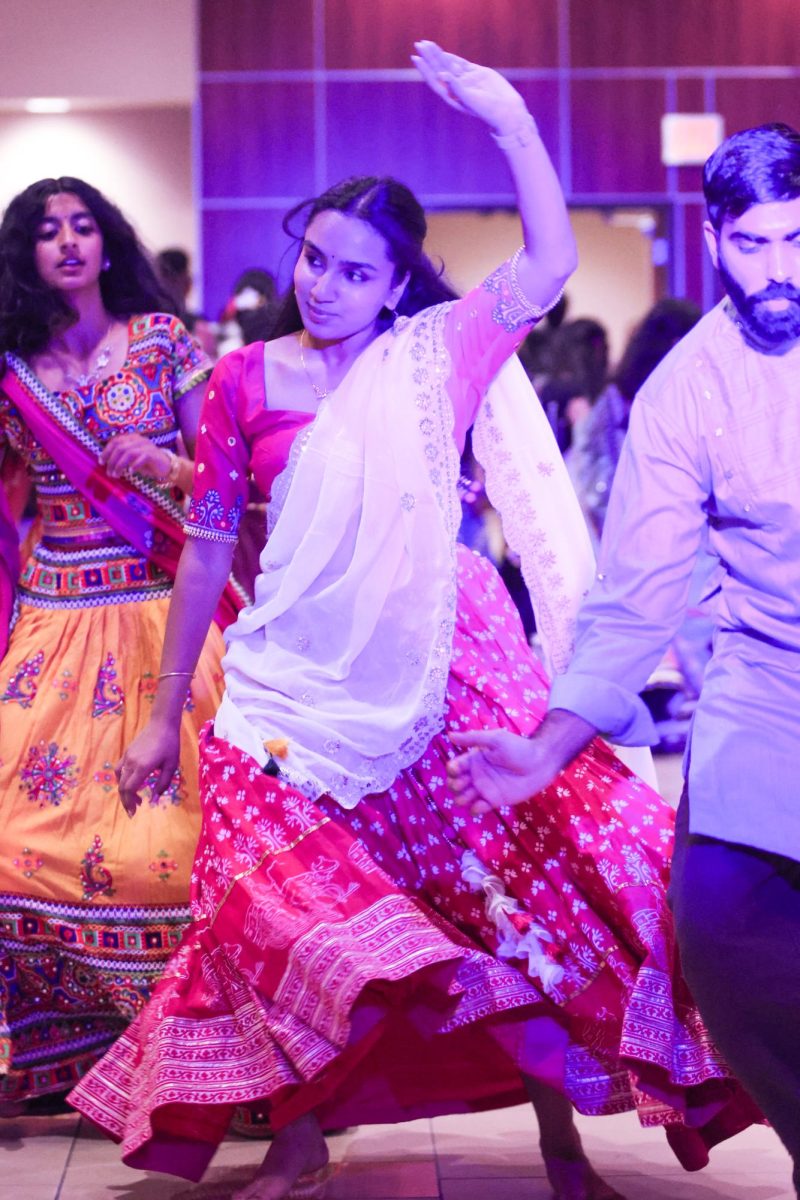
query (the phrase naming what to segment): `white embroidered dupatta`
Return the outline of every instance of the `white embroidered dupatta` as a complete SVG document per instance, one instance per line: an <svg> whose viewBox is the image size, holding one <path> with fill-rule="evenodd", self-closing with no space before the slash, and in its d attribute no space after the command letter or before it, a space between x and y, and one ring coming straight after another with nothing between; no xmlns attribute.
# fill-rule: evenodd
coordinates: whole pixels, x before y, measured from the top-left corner
<svg viewBox="0 0 800 1200"><path fill-rule="evenodd" d="M594 581L595 560L586 524L552 429L516 355L500 369L481 405L473 429L472 444L474 454L485 470L487 496L501 518L504 537L510 549L519 557L521 570L532 601L544 664L550 676L565 671L573 652L576 618L581 602Z"/></svg>
<svg viewBox="0 0 800 1200"><path fill-rule="evenodd" d="M532 603L543 660L550 677L565 671L573 654L577 612L595 578L595 558L584 516L551 428L516 355L500 369L482 404L473 428L473 450L485 471L487 497L500 515L507 545L516 553ZM659 788L649 747L613 746L616 755L654 790Z"/></svg>
<svg viewBox="0 0 800 1200"><path fill-rule="evenodd" d="M445 385L449 367L441 333L446 309L442 305L397 324L365 349L335 393L323 402L308 435L295 440L289 463L276 484L268 518L271 534L261 558L254 605L243 612L226 636L226 690L214 730L265 764L264 739L287 738L290 748L280 770L308 795L330 794L344 807L353 807L364 794L386 789L402 769L414 762L443 725L444 699L453 638L455 603L455 541L461 516L456 489L460 460L453 439L453 411Z"/></svg>

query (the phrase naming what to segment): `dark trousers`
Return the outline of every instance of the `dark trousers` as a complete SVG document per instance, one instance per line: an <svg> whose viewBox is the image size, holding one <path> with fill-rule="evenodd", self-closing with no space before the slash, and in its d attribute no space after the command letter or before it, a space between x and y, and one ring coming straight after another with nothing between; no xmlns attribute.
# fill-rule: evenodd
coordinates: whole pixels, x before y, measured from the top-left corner
<svg viewBox="0 0 800 1200"><path fill-rule="evenodd" d="M688 835L689 804L685 791L678 812L670 894L684 974L712 1037L731 1068L769 1120L793 1158L795 1189L800 1197L800 863L781 856L714 839Z"/></svg>

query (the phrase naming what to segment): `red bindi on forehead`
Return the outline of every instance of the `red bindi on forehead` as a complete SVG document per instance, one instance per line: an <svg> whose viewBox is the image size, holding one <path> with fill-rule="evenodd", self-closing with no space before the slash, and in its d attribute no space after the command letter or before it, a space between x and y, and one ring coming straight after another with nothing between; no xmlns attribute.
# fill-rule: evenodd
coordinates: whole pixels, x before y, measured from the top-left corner
<svg viewBox="0 0 800 1200"><path fill-rule="evenodd" d="M381 267L390 262L385 239L371 224L356 216L334 210L323 210L313 218L306 229L305 240L319 249L332 260Z"/></svg>

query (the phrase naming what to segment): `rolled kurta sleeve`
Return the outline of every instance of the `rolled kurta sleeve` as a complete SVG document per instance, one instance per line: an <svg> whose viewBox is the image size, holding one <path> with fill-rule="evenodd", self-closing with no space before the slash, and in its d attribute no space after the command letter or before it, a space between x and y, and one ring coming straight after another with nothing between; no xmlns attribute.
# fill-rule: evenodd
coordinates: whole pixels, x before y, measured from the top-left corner
<svg viewBox="0 0 800 1200"><path fill-rule="evenodd" d="M571 710L622 745L656 744L658 739L652 719L639 694L680 625L686 608L694 564L703 542L709 485L690 397L660 395L654 403L641 393L632 407L630 425L614 482L600 551L596 581L580 610L575 653L566 673L554 679L549 707Z"/></svg>

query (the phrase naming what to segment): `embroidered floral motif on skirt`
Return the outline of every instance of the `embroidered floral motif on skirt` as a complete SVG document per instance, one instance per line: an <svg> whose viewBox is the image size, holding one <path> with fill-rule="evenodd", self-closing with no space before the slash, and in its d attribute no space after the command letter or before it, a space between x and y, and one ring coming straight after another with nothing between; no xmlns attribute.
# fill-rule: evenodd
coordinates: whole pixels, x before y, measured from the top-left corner
<svg viewBox="0 0 800 1200"><path fill-rule="evenodd" d="M151 714L151 703L141 680L158 672L168 598L69 609L23 606L0 674L0 787L3 797L3 834L0 855L0 1097L19 1099L66 1090L82 1076L141 1009L188 922L189 879L199 824L197 769L198 730L216 709L221 689L219 658L223 643L214 627L193 684L193 710L184 715L181 768L160 800L148 795L145 814L130 822L119 804L113 766Z"/></svg>
<svg viewBox="0 0 800 1200"><path fill-rule="evenodd" d="M203 825L193 876L193 923L150 1004L70 1097L77 1107L121 1142L129 1164L199 1179L227 1126L233 1106L253 1101L268 1107L276 1128L313 1107L325 1125L389 1121L517 1103L524 1099L520 1071L562 1087L579 1110L593 1115L635 1108L643 1122L668 1125L671 1143L686 1165L702 1166L707 1146L758 1118L711 1044L677 971L665 894L673 812L597 742L545 792L516 808L475 818L452 806L446 783L447 737L442 733L387 793L367 797L352 811L304 797L207 730L200 746ZM477 557L461 555L459 616L448 691L447 727L499 726L530 733L545 712L546 690L510 602L491 568Z"/></svg>

